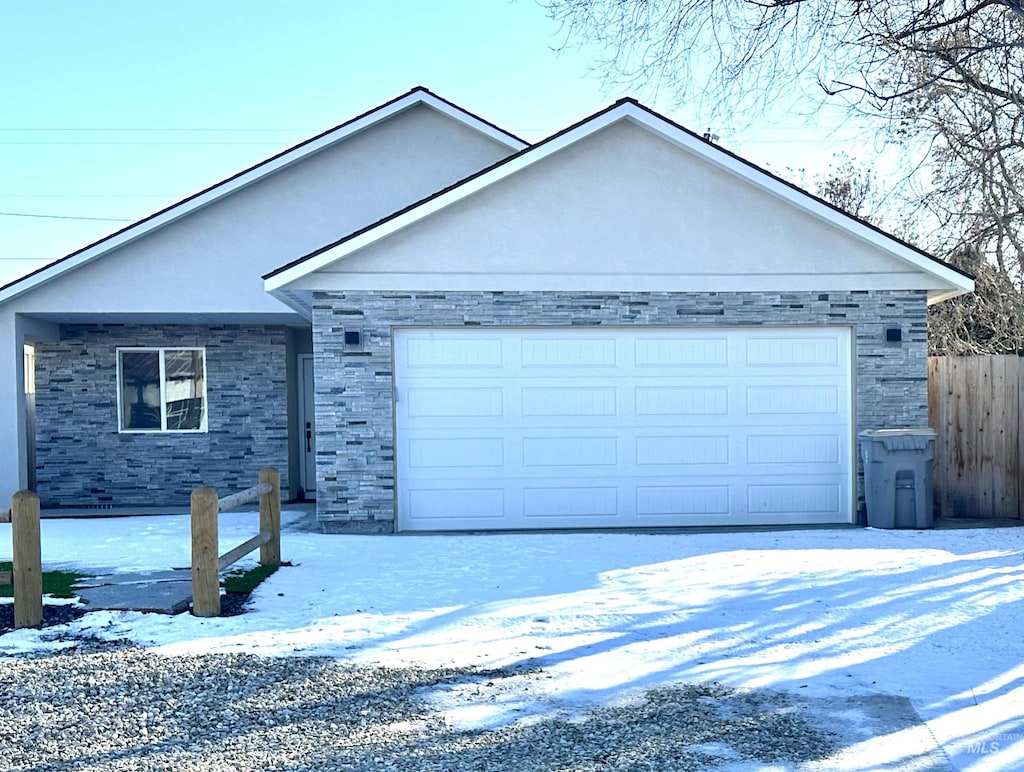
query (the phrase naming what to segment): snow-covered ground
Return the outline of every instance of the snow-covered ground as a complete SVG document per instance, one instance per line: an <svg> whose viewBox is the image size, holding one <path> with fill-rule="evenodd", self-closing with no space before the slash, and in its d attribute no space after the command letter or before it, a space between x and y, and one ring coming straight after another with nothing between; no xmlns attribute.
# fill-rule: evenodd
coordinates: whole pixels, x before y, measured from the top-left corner
<svg viewBox="0 0 1024 772"><path fill-rule="evenodd" d="M507 686L499 698L475 704L462 695L450 700L450 720L481 727L571 706L615 702L639 689L679 681L716 681L739 687L770 687L818 700L884 693L908 698L957 768L975 770L1024 769L1024 528L905 531L850 529L729 533L554 533L397 536L329 536L309 531L309 514L285 512L282 556L295 565L281 570L256 591L250 614L215 619L104 611L90 613L66 627L16 631L0 637L0 655L62 645L54 635L73 633L128 640L166 652L250 652L266 655L327 655L355 663L503 666L532 663L543 667L547 678ZM189 564L188 516L42 521L44 567L87 571L164 569ZM233 546L254 531L254 514L222 515L222 546ZM893 733L877 764L912 767L912 746ZM10 549L10 525L0 525L0 557Z"/></svg>

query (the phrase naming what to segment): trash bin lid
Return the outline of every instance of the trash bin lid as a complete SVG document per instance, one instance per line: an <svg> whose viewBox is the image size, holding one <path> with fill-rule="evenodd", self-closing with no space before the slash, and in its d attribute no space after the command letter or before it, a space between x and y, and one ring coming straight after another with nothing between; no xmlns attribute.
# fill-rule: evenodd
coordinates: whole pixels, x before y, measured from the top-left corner
<svg viewBox="0 0 1024 772"><path fill-rule="evenodd" d="M936 439L936 431L927 427L922 428L898 429L881 429L860 431L859 436L863 440L880 443L888 450L924 450Z"/></svg>

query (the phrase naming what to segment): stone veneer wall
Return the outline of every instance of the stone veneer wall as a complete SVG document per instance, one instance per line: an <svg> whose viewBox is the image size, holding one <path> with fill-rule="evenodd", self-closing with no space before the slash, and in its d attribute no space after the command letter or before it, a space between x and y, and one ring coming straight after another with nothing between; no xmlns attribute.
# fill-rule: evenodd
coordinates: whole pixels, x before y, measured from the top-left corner
<svg viewBox="0 0 1024 772"><path fill-rule="evenodd" d="M287 491L288 447L285 328L252 326L119 326L62 326L61 342L36 345L36 439L37 489L44 507L64 506L187 505L192 487L209 484L222 495L255 485L260 467L276 466L282 474L282 489ZM206 347L208 431L204 433L131 434L118 432L116 351L117 347Z"/></svg>
<svg viewBox="0 0 1024 772"><path fill-rule="evenodd" d="M853 329L856 378L855 429L926 426L927 422L927 334L925 291L864 291L773 293L682 293L416 292L314 292L313 328L316 389L318 516L325 531L392 532L395 518L392 327L460 326L735 325L850 325ZM361 346L344 344L345 327L362 331ZM904 341L895 344L885 342L886 327L901 327ZM858 502L863 500L862 474L858 467Z"/></svg>

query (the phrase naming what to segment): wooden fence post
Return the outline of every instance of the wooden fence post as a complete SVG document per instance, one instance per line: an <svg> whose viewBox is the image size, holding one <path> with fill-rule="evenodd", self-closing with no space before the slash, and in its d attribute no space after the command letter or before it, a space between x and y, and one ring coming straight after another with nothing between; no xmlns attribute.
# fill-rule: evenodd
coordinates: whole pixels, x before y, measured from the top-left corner
<svg viewBox="0 0 1024 772"><path fill-rule="evenodd" d="M266 565L279 566L281 561L280 538L280 476L277 469L270 467L266 467L259 472L259 483L270 483L271 487L270 493L260 495L259 504L260 521L259 528L261 533L265 532L270 534L270 541L260 546L260 565Z"/></svg>
<svg viewBox="0 0 1024 772"><path fill-rule="evenodd" d="M218 519L219 509L217 492L209 487L198 487L192 491L190 500L191 508L192 558L191 569L193 604L193 615L203 617L214 617L220 614L220 594L218 564Z"/></svg>
<svg viewBox="0 0 1024 772"><path fill-rule="evenodd" d="M42 621L42 583L40 529L40 503L36 494L28 490L19 490L12 497L13 579L15 628L38 627Z"/></svg>

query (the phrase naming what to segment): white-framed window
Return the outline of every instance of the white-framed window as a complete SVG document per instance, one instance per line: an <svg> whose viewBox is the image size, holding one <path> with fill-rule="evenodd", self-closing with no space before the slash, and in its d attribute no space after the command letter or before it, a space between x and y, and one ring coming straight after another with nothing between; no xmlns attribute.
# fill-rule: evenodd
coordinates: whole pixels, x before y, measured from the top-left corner
<svg viewBox="0 0 1024 772"><path fill-rule="evenodd" d="M205 348L169 348L117 348L117 364L119 432L205 432L207 428Z"/></svg>

